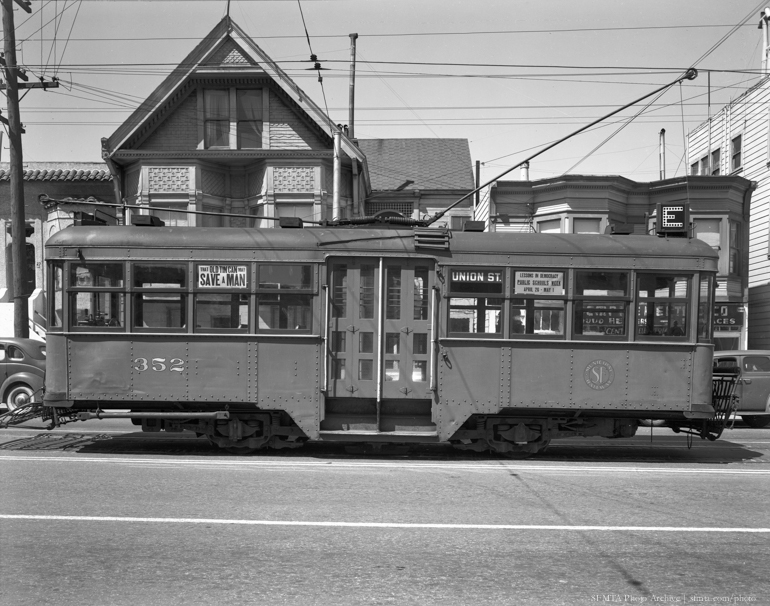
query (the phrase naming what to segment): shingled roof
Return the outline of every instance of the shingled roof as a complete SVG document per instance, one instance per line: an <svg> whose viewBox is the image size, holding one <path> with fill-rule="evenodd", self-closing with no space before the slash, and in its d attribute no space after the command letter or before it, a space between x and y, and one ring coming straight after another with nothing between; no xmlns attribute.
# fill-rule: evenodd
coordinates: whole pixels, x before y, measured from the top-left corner
<svg viewBox="0 0 770 606"><path fill-rule="evenodd" d="M413 139L361 139L357 142L367 158L373 191L414 190L471 190L475 188L469 145L467 139L430 139L417 138Z"/></svg>
<svg viewBox="0 0 770 606"><path fill-rule="evenodd" d="M60 163L52 162L24 163L24 181L112 181L112 176L104 163L94 163L64 162ZM0 163L0 181L10 181L10 168L9 163Z"/></svg>

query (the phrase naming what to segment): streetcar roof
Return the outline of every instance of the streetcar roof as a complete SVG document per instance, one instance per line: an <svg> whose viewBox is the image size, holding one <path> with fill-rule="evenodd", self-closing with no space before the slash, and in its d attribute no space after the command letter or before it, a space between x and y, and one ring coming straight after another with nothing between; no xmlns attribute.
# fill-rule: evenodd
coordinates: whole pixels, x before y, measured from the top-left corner
<svg viewBox="0 0 770 606"><path fill-rule="evenodd" d="M192 250L283 250L325 252L362 252L448 256L460 253L472 254L614 256L633 257L681 257L718 258L717 253L706 243L697 239L625 235L522 234L518 233L450 232L448 250L416 247L413 229L323 228L277 229L190 227L78 226L65 229L53 235L46 243L46 247L111 248L187 249ZM49 257L55 257L54 251L49 249Z"/></svg>

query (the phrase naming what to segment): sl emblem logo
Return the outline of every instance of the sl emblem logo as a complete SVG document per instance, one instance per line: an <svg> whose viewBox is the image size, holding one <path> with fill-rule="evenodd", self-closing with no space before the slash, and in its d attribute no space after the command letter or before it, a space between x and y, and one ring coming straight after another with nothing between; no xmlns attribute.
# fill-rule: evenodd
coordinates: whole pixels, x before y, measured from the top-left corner
<svg viewBox="0 0 770 606"><path fill-rule="evenodd" d="M586 366L584 373L584 380L589 387L595 390L605 390L613 383L615 374L612 365L607 361L599 359L591 362Z"/></svg>

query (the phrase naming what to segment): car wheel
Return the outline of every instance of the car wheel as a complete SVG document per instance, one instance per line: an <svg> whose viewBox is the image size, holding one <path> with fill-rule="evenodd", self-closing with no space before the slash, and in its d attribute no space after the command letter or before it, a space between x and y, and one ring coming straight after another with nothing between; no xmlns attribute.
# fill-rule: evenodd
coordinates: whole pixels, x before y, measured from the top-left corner
<svg viewBox="0 0 770 606"><path fill-rule="evenodd" d="M742 415L741 417L744 422L748 425L753 428L762 428L767 426L770 422L770 416L748 415Z"/></svg>
<svg viewBox="0 0 770 606"><path fill-rule="evenodd" d="M12 411L31 402L33 399L33 392L32 388L25 384L15 384L7 391L5 399L5 404L8 410Z"/></svg>

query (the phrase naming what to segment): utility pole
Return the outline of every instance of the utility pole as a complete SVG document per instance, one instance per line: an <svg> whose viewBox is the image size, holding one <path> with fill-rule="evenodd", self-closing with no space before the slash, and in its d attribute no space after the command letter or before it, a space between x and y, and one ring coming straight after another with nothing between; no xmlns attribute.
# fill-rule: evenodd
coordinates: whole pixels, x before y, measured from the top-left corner
<svg viewBox="0 0 770 606"><path fill-rule="evenodd" d="M28 296L24 291L26 283L26 241L25 208L23 186L23 162L21 136L22 130L19 113L18 76L15 48L15 31L13 13L13 0L2 0L2 19L5 38L4 46L5 54L5 69L8 118L8 127L10 154L10 189L12 240L14 319L14 337L29 338ZM26 12L32 12L28 1L22 0L15 0Z"/></svg>
<svg viewBox="0 0 770 606"><path fill-rule="evenodd" d="M355 139L354 128L355 84L356 52L356 42L358 35L357 33L349 34L351 42L350 78L349 79L349 135L351 139Z"/></svg>

